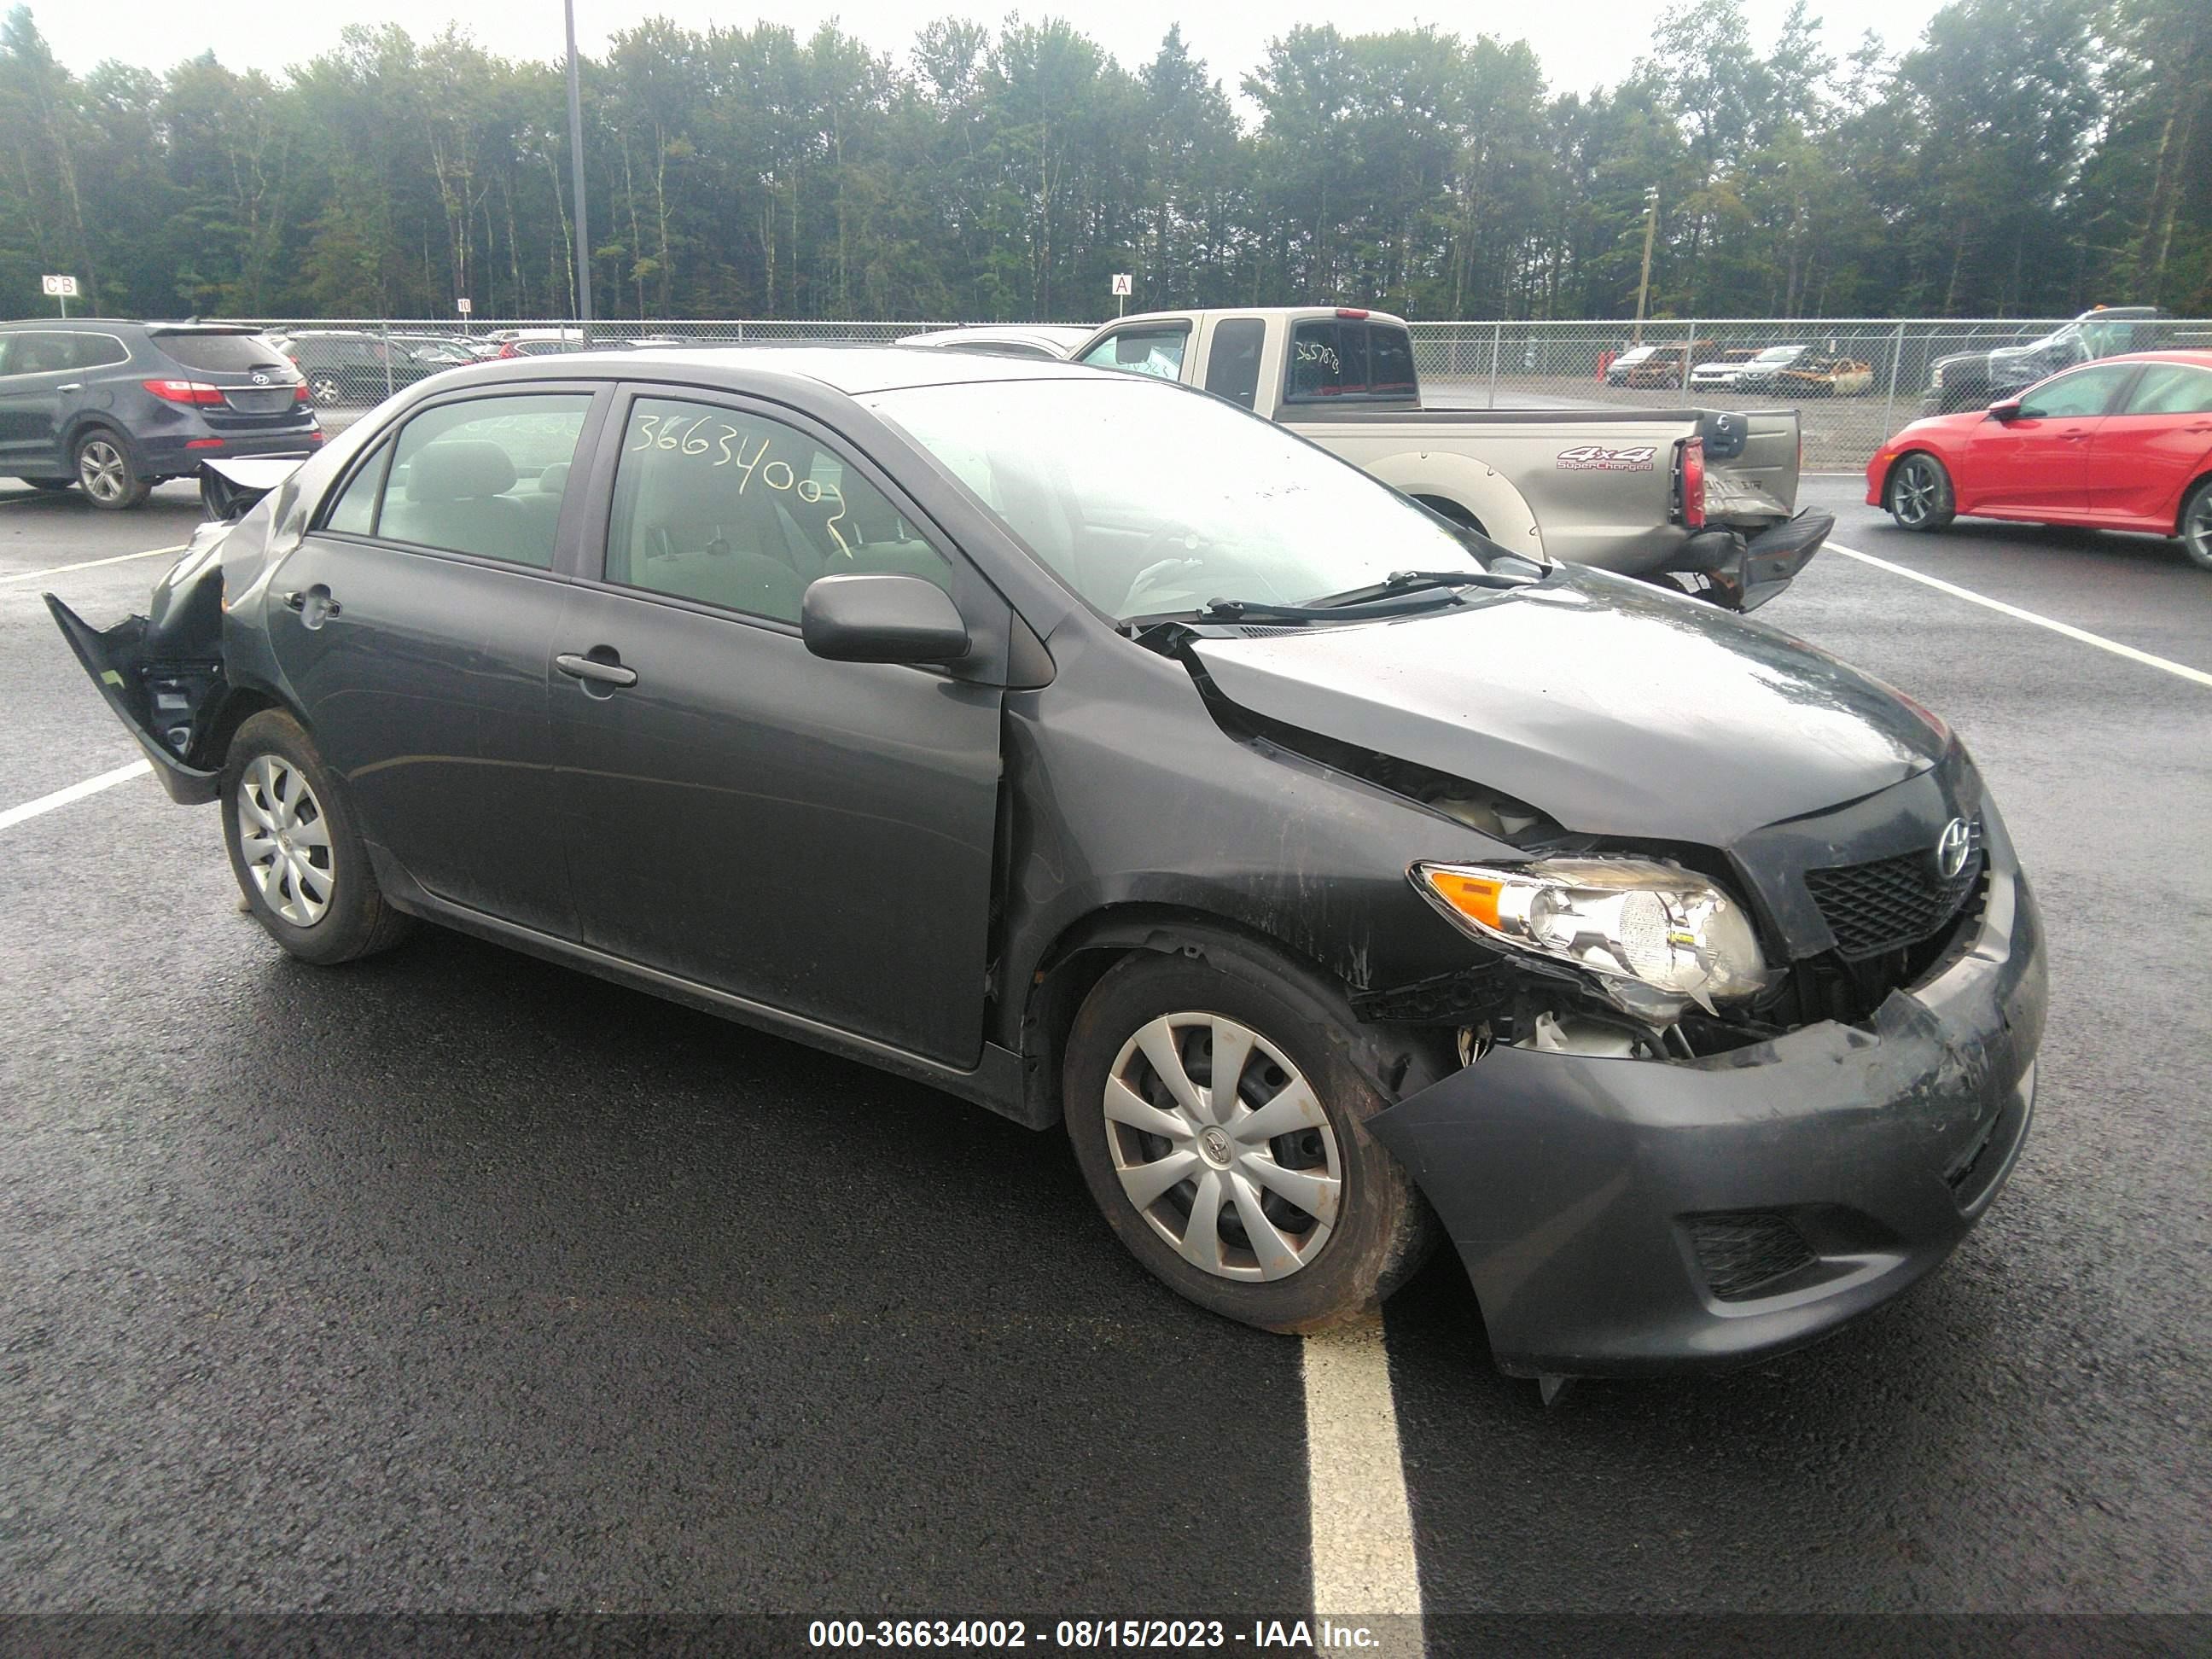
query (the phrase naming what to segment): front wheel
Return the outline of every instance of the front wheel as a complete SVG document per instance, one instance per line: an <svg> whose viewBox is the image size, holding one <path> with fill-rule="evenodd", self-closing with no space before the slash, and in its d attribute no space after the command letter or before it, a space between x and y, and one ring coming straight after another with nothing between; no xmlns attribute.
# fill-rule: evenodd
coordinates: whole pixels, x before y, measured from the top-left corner
<svg viewBox="0 0 2212 1659"><path fill-rule="evenodd" d="M1279 1333L1322 1330L1370 1310L1419 1266L1433 1241L1434 1217L1399 1164L1368 1133L1365 1121L1389 1103L1353 1060L1373 1040L1327 986L1246 947L1217 944L1199 958L1140 951L1109 971L1087 998L1070 1034L1063 1076L1065 1123L1087 1185L1113 1231L1149 1271L1193 1303L1244 1323Z"/></svg>
<svg viewBox="0 0 2212 1659"><path fill-rule="evenodd" d="M313 401L319 405L326 407L337 405L344 400L344 389L338 377L334 373L317 373L311 377L308 383Z"/></svg>
<svg viewBox="0 0 2212 1659"><path fill-rule="evenodd" d="M246 720L232 740L222 783L225 838L234 872L252 915L286 951L306 961L329 965L373 954L399 942L410 921L384 900L347 804L306 732L289 714L270 709Z"/></svg>
<svg viewBox="0 0 2212 1659"><path fill-rule="evenodd" d="M1948 472L1940 461L1924 452L1914 452L1901 459L1892 470L1884 491L1883 506L1900 527L1915 532L1941 530L1955 518L1954 489Z"/></svg>
<svg viewBox="0 0 2212 1659"><path fill-rule="evenodd" d="M2183 545L2191 561L2200 568L2212 572L2212 478L2200 483L2190 495L2180 514L2179 527Z"/></svg>
<svg viewBox="0 0 2212 1659"><path fill-rule="evenodd" d="M120 510L140 506L150 492L154 480L138 472L125 441L116 434L103 428L95 428L77 440L74 454L78 483L95 508Z"/></svg>

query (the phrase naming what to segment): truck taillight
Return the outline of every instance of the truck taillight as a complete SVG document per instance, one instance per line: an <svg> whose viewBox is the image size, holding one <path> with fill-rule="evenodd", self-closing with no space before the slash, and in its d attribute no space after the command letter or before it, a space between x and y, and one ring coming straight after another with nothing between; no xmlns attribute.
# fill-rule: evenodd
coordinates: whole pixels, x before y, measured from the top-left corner
<svg viewBox="0 0 2212 1659"><path fill-rule="evenodd" d="M210 384L173 380L146 380L141 383L145 391L161 399L181 404L204 405L221 405L226 401L222 389Z"/></svg>
<svg viewBox="0 0 2212 1659"><path fill-rule="evenodd" d="M1691 528L1703 527L1706 520L1705 462L1702 438L1690 438L1682 444L1680 472L1680 507L1683 524Z"/></svg>

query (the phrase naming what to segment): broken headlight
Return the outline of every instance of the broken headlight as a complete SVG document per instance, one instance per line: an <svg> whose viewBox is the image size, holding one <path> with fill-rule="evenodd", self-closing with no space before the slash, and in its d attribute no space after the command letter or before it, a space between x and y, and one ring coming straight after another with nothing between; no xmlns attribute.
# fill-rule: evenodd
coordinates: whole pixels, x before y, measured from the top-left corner
<svg viewBox="0 0 2212 1659"><path fill-rule="evenodd" d="M1691 1003L1713 1013L1716 1003L1749 998L1774 982L1742 908L1717 885L1678 866L1649 860L1561 859L1510 867L1417 863L1409 872L1416 887L1449 918L1480 939L1577 965L1596 976L1601 990L1621 1009L1656 1023L1672 1023Z"/></svg>

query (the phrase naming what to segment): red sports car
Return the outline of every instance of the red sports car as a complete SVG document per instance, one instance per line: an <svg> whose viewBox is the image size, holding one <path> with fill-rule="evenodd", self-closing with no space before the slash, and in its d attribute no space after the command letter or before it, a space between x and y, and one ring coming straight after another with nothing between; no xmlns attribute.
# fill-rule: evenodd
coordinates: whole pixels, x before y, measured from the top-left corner
<svg viewBox="0 0 2212 1659"><path fill-rule="evenodd" d="M2180 538L2192 561L2212 571L2212 351L2158 351L2115 357L2070 368L1983 410L1945 415L1913 422L1885 442L1869 463L1867 501L1884 507L1901 527L1917 531L1937 531L1960 514L2143 532Z"/></svg>

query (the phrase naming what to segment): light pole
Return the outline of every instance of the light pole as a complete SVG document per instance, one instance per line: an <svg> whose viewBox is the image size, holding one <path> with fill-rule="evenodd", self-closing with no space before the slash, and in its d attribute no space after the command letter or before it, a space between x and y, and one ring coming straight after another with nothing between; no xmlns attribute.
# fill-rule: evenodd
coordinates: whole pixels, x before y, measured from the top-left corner
<svg viewBox="0 0 2212 1659"><path fill-rule="evenodd" d="M574 7L574 0L563 0L567 36L567 82L570 150L578 279L577 301L580 323L585 343L588 343L592 316L590 248L586 221L580 83Z"/></svg>
<svg viewBox="0 0 2212 1659"><path fill-rule="evenodd" d="M1642 324L1645 316L1659 194L1657 186L1647 186L1645 193L1646 219L1635 322L1634 343L1640 345Z"/></svg>

